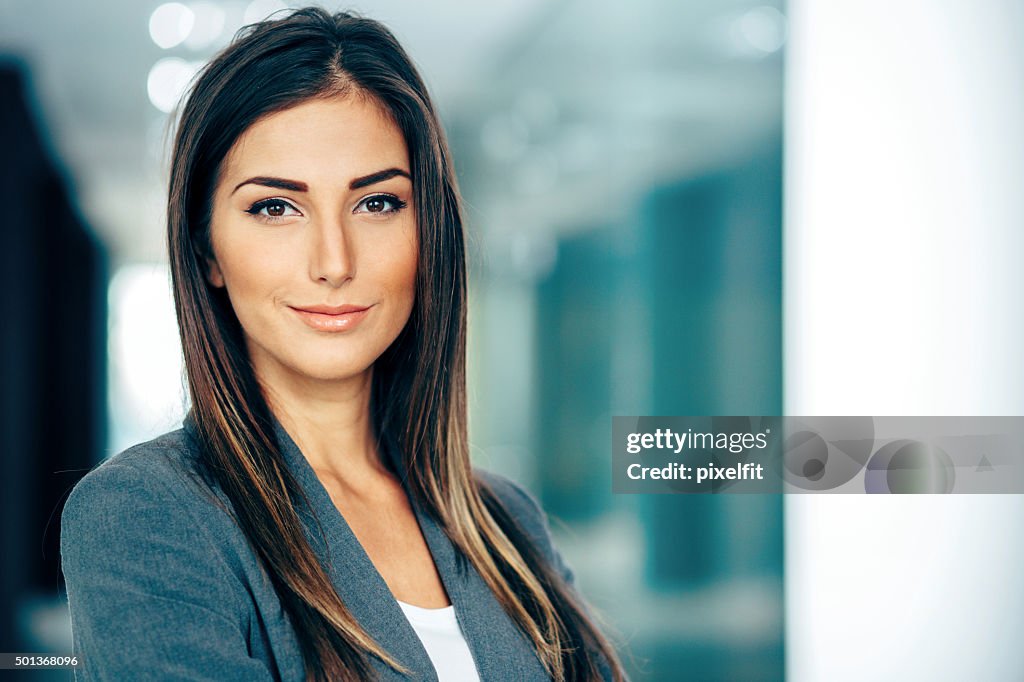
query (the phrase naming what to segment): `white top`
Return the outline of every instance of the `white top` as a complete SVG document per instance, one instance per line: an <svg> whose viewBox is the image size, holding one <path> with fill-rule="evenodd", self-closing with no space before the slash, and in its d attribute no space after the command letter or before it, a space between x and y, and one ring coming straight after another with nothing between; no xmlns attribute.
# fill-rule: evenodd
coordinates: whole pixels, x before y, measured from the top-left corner
<svg viewBox="0 0 1024 682"><path fill-rule="evenodd" d="M436 609L424 608L397 601L421 641L436 671L439 682L479 682L479 677L470 650L457 621L454 605Z"/></svg>

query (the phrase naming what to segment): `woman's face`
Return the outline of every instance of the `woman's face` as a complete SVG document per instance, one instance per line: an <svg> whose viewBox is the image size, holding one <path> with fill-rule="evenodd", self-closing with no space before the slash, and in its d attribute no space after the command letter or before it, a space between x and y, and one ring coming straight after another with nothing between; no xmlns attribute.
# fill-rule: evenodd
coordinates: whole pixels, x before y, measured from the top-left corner
<svg viewBox="0 0 1024 682"><path fill-rule="evenodd" d="M309 101L262 118L243 133L225 158L214 195L211 223L212 257L207 275L212 285L225 288L244 332L256 375L273 386L276 381L333 381L359 376L387 349L407 323L413 305L418 246L408 152L402 133L373 99L359 94Z"/></svg>

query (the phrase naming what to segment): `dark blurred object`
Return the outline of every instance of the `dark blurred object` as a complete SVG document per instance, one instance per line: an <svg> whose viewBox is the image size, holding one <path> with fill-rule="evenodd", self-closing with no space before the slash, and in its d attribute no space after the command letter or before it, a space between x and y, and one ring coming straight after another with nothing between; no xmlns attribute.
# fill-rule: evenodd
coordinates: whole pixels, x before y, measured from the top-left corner
<svg viewBox="0 0 1024 682"><path fill-rule="evenodd" d="M0 402L0 519L3 546L0 557L0 651L19 651L24 643L17 619L20 605L30 594L57 595L60 586L59 527L61 507L70 488L101 456L105 441L106 258L99 243L78 214L64 178L48 150L32 107L26 68L18 60L0 56L0 149L0 185L5 193L0 230L0 374L3 378Z"/></svg>

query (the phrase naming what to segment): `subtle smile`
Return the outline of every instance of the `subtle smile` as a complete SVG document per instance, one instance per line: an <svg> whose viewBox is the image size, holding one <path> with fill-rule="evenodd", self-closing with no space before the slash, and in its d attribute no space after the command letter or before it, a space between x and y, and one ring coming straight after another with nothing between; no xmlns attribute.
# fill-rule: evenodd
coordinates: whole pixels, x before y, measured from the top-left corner
<svg viewBox="0 0 1024 682"><path fill-rule="evenodd" d="M350 330L356 327L366 315L372 306L345 305L339 306L328 306L316 305L299 307L289 306L306 325L317 331L330 332L341 332Z"/></svg>

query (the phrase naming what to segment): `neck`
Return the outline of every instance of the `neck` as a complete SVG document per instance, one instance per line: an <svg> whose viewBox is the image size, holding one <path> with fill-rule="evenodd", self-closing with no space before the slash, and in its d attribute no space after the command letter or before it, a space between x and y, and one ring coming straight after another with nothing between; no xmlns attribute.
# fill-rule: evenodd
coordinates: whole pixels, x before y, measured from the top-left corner
<svg viewBox="0 0 1024 682"><path fill-rule="evenodd" d="M361 374L342 381L320 382L302 378L278 376L269 377L257 374L269 407L316 472L358 485L360 481L378 479L386 470L378 451L370 413L372 367Z"/></svg>

